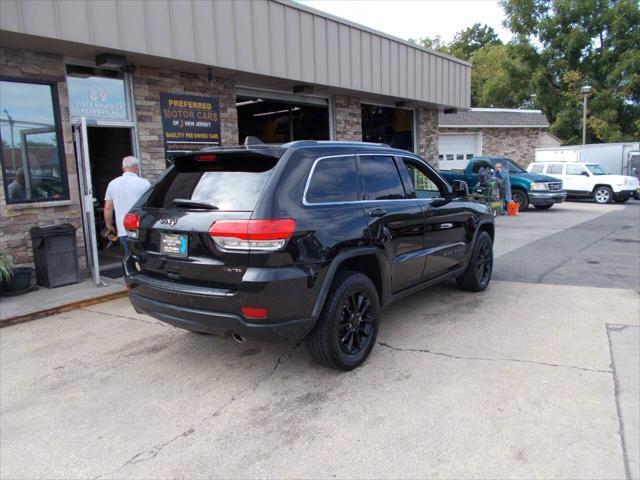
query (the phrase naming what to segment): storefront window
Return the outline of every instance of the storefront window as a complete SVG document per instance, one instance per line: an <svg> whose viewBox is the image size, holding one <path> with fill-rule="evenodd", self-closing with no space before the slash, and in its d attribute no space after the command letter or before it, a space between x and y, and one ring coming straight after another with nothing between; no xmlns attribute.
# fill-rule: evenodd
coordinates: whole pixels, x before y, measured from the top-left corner
<svg viewBox="0 0 640 480"><path fill-rule="evenodd" d="M72 118L86 117L91 119L110 120L130 120L124 76L121 71L91 67L67 65L67 82L69 94L69 103L70 113Z"/></svg>
<svg viewBox="0 0 640 480"><path fill-rule="evenodd" d="M362 104L362 121L363 141L368 142L387 144L395 148L403 149L409 151L413 151L413 113L411 110L366 104Z"/></svg>
<svg viewBox="0 0 640 480"><path fill-rule="evenodd" d="M1 80L0 85L0 123L1 159L6 203L59 200L68 198L68 193L57 106L57 97L51 84Z"/></svg>

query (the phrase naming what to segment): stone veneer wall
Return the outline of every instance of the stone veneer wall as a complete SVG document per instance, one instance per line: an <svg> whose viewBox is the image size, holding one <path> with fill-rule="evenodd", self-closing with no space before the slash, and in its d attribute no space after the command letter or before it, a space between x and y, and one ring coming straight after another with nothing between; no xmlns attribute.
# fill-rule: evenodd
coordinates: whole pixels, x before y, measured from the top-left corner
<svg viewBox="0 0 640 480"><path fill-rule="evenodd" d="M35 80L42 80L56 83L59 102L67 177L70 199L66 200L25 204L7 205L0 171L0 252L9 254L16 265L32 265L33 259L29 229L34 226L45 226L69 222L78 228L76 235L80 267L85 269L84 241L83 236L74 150L72 133L69 118L68 99L63 60L61 56L0 47L0 75L16 79L25 78Z"/></svg>
<svg viewBox="0 0 640 480"><path fill-rule="evenodd" d="M234 84L230 82L216 79L209 81L206 75L202 75L143 67L137 67L133 75L134 101L138 131L138 136L143 176L151 181L155 180L166 167L164 152L163 135L160 105L160 92L205 96L210 96L218 99L220 106L221 138L222 145L237 144L238 138L237 115Z"/></svg>
<svg viewBox="0 0 640 480"><path fill-rule="evenodd" d="M334 96L335 118L335 139L341 141L362 141L362 123L361 100L354 97L348 96Z"/></svg>
<svg viewBox="0 0 640 480"><path fill-rule="evenodd" d="M482 155L491 156L503 156L512 159L525 169L530 162L534 161L535 151L535 147L539 142L541 129L535 128L440 128L439 133L482 133Z"/></svg>
<svg viewBox="0 0 640 480"><path fill-rule="evenodd" d="M418 154L428 162L437 167L438 151L438 111L434 109L418 108L416 111L417 124Z"/></svg>

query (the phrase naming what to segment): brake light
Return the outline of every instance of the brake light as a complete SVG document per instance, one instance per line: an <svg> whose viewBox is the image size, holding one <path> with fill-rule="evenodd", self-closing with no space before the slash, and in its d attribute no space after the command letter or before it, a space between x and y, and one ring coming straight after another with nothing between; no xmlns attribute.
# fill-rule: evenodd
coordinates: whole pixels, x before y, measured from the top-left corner
<svg viewBox="0 0 640 480"><path fill-rule="evenodd" d="M247 318L254 319L266 319L268 314L268 309L260 307L241 307L241 311L243 315Z"/></svg>
<svg viewBox="0 0 640 480"><path fill-rule="evenodd" d="M140 228L139 218L138 214L134 213L127 213L124 218L123 223L128 237L136 239L138 238L139 226Z"/></svg>
<svg viewBox="0 0 640 480"><path fill-rule="evenodd" d="M217 156L212 154L207 154L209 155L200 155L196 157L196 160L202 162L215 161L217 160Z"/></svg>
<svg viewBox="0 0 640 480"><path fill-rule="evenodd" d="M271 220L218 220L209 228L209 234L215 242L218 248L226 250L265 251L276 251L281 249L292 236L296 228L296 221L292 219L275 219Z"/></svg>

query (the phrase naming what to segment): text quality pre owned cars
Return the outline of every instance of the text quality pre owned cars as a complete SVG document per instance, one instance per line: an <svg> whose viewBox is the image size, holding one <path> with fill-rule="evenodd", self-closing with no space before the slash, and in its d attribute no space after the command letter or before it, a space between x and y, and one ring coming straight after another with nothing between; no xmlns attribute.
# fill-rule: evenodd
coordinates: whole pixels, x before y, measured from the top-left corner
<svg viewBox="0 0 640 480"><path fill-rule="evenodd" d="M367 143L298 141L280 146L228 147L182 155L138 202L125 219L131 253L123 263L134 309L186 330L231 335L238 340L306 341L315 361L337 369L353 369L365 360L375 343L383 307L407 294L452 276L464 290L480 291L486 289L492 274L494 225L488 205L468 198L466 184L457 181L451 186L423 160L409 152Z"/></svg>

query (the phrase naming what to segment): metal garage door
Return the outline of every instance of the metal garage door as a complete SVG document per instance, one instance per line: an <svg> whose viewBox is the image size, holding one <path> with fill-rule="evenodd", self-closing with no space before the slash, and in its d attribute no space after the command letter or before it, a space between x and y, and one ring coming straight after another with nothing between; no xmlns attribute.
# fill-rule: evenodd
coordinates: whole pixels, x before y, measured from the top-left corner
<svg viewBox="0 0 640 480"><path fill-rule="evenodd" d="M440 134L439 139L439 160L465 160L481 154L479 143L479 136L478 132L473 134Z"/></svg>

